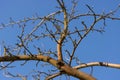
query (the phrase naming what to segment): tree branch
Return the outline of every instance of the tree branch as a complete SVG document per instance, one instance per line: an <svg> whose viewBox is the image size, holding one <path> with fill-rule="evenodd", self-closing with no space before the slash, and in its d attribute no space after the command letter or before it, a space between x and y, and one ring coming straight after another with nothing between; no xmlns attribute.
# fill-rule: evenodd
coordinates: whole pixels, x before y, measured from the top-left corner
<svg viewBox="0 0 120 80"><path fill-rule="evenodd" d="M77 78L83 80L96 80L96 79L89 75L76 69L69 66L63 63L48 56L36 55L31 56L25 55L21 55L17 56L6 56L0 57L0 62L5 62L14 61L29 60L39 60L45 62L47 62L58 68L60 70L64 72L64 73Z"/></svg>
<svg viewBox="0 0 120 80"><path fill-rule="evenodd" d="M54 78L62 74L60 73L62 72L58 72L58 73L53 74L45 78L47 79L44 80L49 80Z"/></svg>
<svg viewBox="0 0 120 80"><path fill-rule="evenodd" d="M89 63L81 64L77 66L73 67L73 68L77 69L89 67L94 66L101 66L114 68L120 69L120 64L116 64L105 62L91 62Z"/></svg>
<svg viewBox="0 0 120 80"><path fill-rule="evenodd" d="M46 20L47 22L47 19L51 17L52 16L53 16L62 12L60 9L59 11L55 12L52 13L44 17L33 29L25 38L25 40L31 36L29 35L32 35L41 25L45 23Z"/></svg>
<svg viewBox="0 0 120 80"><path fill-rule="evenodd" d="M89 62L91 63L86 63L78 65L79 66L75 66L72 68L79 69L89 67L97 66L101 66L104 67L102 66L107 67L113 68L120 69L120 64L117 64L105 62ZM57 73L48 77L47 76L47 80L48 80L57 76L61 75L60 72Z"/></svg>
<svg viewBox="0 0 120 80"><path fill-rule="evenodd" d="M62 32L61 33L60 37L58 41L57 47L58 55L58 60L63 61L62 52L62 44L64 40L66 37L68 29L68 20L67 13L63 0L57 0L57 1L59 4L64 14L64 28Z"/></svg>

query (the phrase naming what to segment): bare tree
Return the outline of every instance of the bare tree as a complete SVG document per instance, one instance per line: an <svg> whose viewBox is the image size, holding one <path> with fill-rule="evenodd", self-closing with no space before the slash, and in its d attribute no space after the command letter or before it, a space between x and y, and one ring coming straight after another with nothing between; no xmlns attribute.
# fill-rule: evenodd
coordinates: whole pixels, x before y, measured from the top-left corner
<svg viewBox="0 0 120 80"><path fill-rule="evenodd" d="M118 11L120 7L119 6L114 10L110 12L106 13L99 14L94 11L94 10L95 9L88 5L84 6L88 9L88 12L81 14L83 13L78 13L75 9L77 5L78 1L73 0L72 3L71 9L68 9L63 0L55 0L58 4L58 11L54 12L43 17L41 17L37 15L31 18L26 18L22 20L16 21L12 19L10 19L10 23L8 24L1 24L1 27L5 28L12 25L15 26L17 25L21 32L17 37L17 41L14 45L10 46L8 46L4 44L4 50L3 54L0 58L1 66L0 66L2 71L3 70L7 68L14 68L15 65L13 66L10 66L17 61L25 61L20 65L22 66L26 64L30 61L33 60L33 61L37 61L36 64L37 67L42 66L52 66L51 69L49 67L48 71L44 72L40 71L33 71L38 75L32 74L32 77L36 80L40 80L42 75L42 79L45 78L45 80L50 80L61 75L72 76L81 80L96 80L96 78L90 74L81 71L80 69L83 68L95 66L100 66L116 68L120 68L120 64L115 64L104 62L95 62L80 64L76 62L79 62L79 57L75 57L76 51L77 49L80 44L88 34L94 31L96 32L103 33L104 31L104 27L95 27L97 23L101 22L105 27L106 23L106 19L113 20L120 20L120 18L114 17L114 13ZM40 43L40 40L50 40L46 42L49 43L56 45L52 49L50 45L44 50L42 50L40 46L37 45ZM23 80L27 80L28 75L22 75L20 74L14 75L11 73L6 71L6 75L8 75L12 77L18 77L22 79ZM90 17L88 18L92 18L91 24L87 24L85 20L83 21L82 22L81 17L85 18ZM27 26L27 24L32 21L36 25L31 28ZM80 26L73 25L70 23L79 21ZM69 46L68 45L72 46L74 48L70 49L65 48ZM29 32L27 31L26 33L26 29L29 29L30 28ZM76 64L76 66L73 66L72 63ZM45 64L48 63L49 65Z"/></svg>

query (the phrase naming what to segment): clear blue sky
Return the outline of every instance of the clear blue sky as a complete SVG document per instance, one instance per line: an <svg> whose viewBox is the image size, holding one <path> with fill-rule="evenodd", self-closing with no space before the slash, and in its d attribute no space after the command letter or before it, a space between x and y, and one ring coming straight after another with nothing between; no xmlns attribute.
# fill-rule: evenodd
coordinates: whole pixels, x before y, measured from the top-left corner
<svg viewBox="0 0 120 80"><path fill-rule="evenodd" d="M103 34L101 34L94 32L88 35L81 44L76 52L76 55L80 57L78 58L84 63L96 61L101 61L105 62L118 63L120 64L120 25L120 21L112 21L108 20L107 22L106 20L107 25ZM9 22L9 18L12 17L13 20L17 20L24 19L24 17L31 17L37 13L40 16L44 16L56 10L55 6L57 5L56 2L56 0L0 0L0 23L7 23ZM96 13L109 12L117 7L120 3L120 1L118 0L78 0L80 1L78 5L77 10L81 12L82 13L88 10L85 6L85 4L90 4L88 5L93 6ZM120 71L119 69L115 69L103 67L94 67L93 76L97 78L99 80L119 80L120 78L119 73L120 75ZM15 41L15 37L17 36L13 35L17 33L17 29L11 28L6 28L2 30L0 30L0 43L2 48L2 41L4 40L6 44L8 44L12 45ZM9 70L16 73L20 73L19 72L24 74L30 70L29 66L32 64L30 63L26 63L28 64L24 66L26 67L22 67L18 65L17 68ZM3 71L0 71L0 79L4 80L8 80L8 78L5 78L3 75ZM88 73L90 72L90 68L86 68L88 69L83 69L83 71L87 71ZM120 17L120 10L119 10L116 15ZM44 47L46 47L46 43L42 43ZM68 3L66 4L68 7L70 2L65 1ZM53 46L51 45L51 47L55 47ZM16 78L16 80L20 80L18 79ZM2 49L1 47L0 51ZM30 66L32 67L34 67L34 66ZM13 80L13 78L10 79ZM102 25L97 25L100 26ZM25 68L28 67L27 69ZM31 80L33 79L28 79ZM16 64L15 62L14 64ZM24 71L25 70L27 71Z"/></svg>

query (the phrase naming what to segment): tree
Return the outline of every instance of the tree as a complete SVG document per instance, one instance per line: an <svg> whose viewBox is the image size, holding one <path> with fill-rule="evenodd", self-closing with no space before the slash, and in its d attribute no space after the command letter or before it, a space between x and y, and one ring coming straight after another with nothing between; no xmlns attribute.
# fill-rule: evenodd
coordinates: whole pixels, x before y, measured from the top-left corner
<svg viewBox="0 0 120 80"><path fill-rule="evenodd" d="M117 8L110 12L106 13L104 12L100 14L95 12L93 8L87 4L85 6L88 10L88 11L82 14L83 13L78 13L76 10L77 4L78 2L74 0L72 2L72 6L67 8L66 3L68 2L61 0L56 0L57 4L58 4L57 9L56 11L47 15L43 17L41 17L37 15L31 18L30 17L26 18L22 19L24 20L14 21L11 17L9 24L0 24L3 29L7 27L8 26L12 26L16 28L15 26L18 26L16 30L20 29L19 30L20 32L18 33L16 38L17 38L16 42L14 42L12 46L7 46L5 43L3 44L4 48L3 54L0 58L1 64L1 68L2 70L6 70L8 68L12 69L13 68L17 65L14 64L17 60L21 66L24 66L30 62L32 63L34 62L36 66L36 67L45 66L43 67L48 67L48 72L46 68L42 68L46 70L45 71L37 70L39 71L33 70L34 74L30 73L32 77L36 80L44 79L47 80L53 79L57 77L62 75L66 75L67 77L72 76L81 80L96 80L96 77L91 75L92 74L92 70L91 69L91 74L89 74L80 70L82 68L92 67L90 68L93 69L93 66L100 66L116 68L120 68L120 65L118 64L109 63L105 62L99 62L83 63L79 63L81 62L79 57L75 56L75 54L79 54L80 55L77 51L79 46L84 39L92 32L94 32L103 33L106 25L106 20L112 20L112 21L116 20L120 20L120 18L116 17L114 17L114 14L118 12L120 7L118 6ZM19 77L23 80L27 80L28 75L24 76L23 74L13 74L10 72L6 71L6 75L9 76L16 78L14 77ZM41 40L45 41L49 46L44 49L41 49L43 48L39 46ZM98 24L100 24L105 27L98 27ZM31 28L31 21L33 22L33 26ZM19 62L23 60L22 64ZM54 47L52 46L50 45L54 45ZM10 66L13 64L14 66Z"/></svg>

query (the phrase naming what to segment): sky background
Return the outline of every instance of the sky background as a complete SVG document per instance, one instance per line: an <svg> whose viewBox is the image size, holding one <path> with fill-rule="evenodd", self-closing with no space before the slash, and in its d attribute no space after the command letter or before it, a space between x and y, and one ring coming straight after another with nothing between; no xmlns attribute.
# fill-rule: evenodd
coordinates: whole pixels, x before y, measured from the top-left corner
<svg viewBox="0 0 120 80"><path fill-rule="evenodd" d="M78 58L84 63L97 61L106 62L116 63L120 64L120 25L120 21L112 21L108 19L106 22L107 26L105 28L105 32L102 34L94 32L90 33L83 41L78 48L76 52L77 54L75 55L80 57ZM24 17L31 17L37 14L40 16L44 16L58 9L55 8L57 4L56 1L57 0L0 0L0 23L5 23L5 24L9 23L9 19L11 16L13 20L15 20L19 21L20 19L24 19ZM85 6L85 4L89 4L90 6L94 7L95 12L98 13L109 12L117 7L120 3L120 1L118 0L77 0L79 1L77 9L78 12L83 13L87 11L88 10ZM97 80L119 80L120 78L119 73L120 75L120 70L118 69L109 68L103 67L94 67L93 76L97 78ZM16 37L17 36L13 36L18 32L17 30L19 29L15 29L13 28L15 27L11 28L0 29L0 51L0 55L3 50L2 46L4 40L6 44L14 45L14 44ZM15 63L13 64L18 66L17 67L16 69L10 69L8 70L17 73L19 72L24 74L30 70L29 66L31 65L31 63L27 63L27 65L25 65L25 67L17 65L17 63ZM0 79L3 80L7 80L9 79L5 77L4 74L5 71L0 71ZM90 68L85 68L87 69L81 69L84 71L90 72ZM68 6L70 5L70 1L65 0L66 2L66 6ZM120 10L115 14L119 17L120 17ZM40 42L42 43L40 44L45 46L44 47L48 44ZM15 80L15 79L11 78L8 80ZM20 80L17 77L16 80ZM49 45L52 47L55 47L51 45ZM99 23L98 26L100 26ZM34 66L30 66L32 67L34 67ZM31 80L33 79L28 79ZM27 70L26 68L27 66Z"/></svg>

